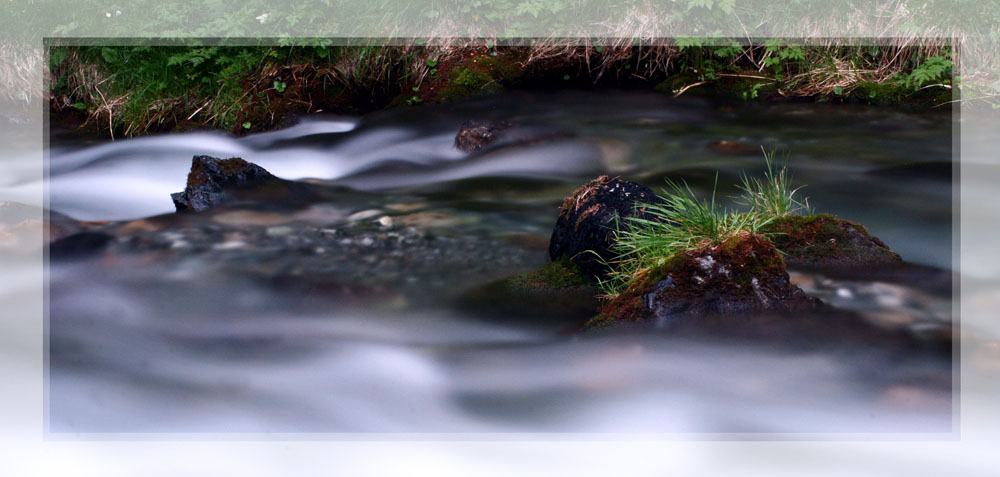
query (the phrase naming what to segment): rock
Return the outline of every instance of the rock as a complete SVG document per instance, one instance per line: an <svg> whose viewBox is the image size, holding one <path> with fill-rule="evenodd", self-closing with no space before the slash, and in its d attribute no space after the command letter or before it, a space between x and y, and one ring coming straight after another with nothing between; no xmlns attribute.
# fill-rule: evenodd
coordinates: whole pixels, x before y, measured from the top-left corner
<svg viewBox="0 0 1000 477"><path fill-rule="evenodd" d="M829 214L815 214L806 216L797 216L793 215L781 217L770 223L765 232L773 234L771 239L777 248L786 254L785 261L789 266L798 267L841 268L898 265L903 264L900 256L891 250L879 239L869 234L862 225L841 219Z"/></svg>
<svg viewBox="0 0 1000 477"><path fill-rule="evenodd" d="M791 283L780 253L767 239L759 235L747 233L727 240L721 244L706 246L692 251L676 253L661 269L648 274L646 278L602 305L599 316L588 323L589 327L619 322L651 322L661 325L692 317L744 315L814 309L822 304L819 300L809 297L800 289Z"/></svg>
<svg viewBox="0 0 1000 477"><path fill-rule="evenodd" d="M710 143L706 146L711 150L719 152L736 155L751 154L759 154L761 150L760 146L750 144L736 141L722 140Z"/></svg>
<svg viewBox="0 0 1000 477"><path fill-rule="evenodd" d="M188 176L185 191L171 194L177 211L193 210L200 211L231 202L235 199L231 193L235 190L257 188L271 184L279 184L283 182L262 168L240 158L220 159L202 155L193 157L191 169Z"/></svg>
<svg viewBox="0 0 1000 477"><path fill-rule="evenodd" d="M92 231L72 234L52 242L49 247L49 255L51 259L60 259L83 258L93 256L104 250L114 237L112 235L102 232L96 232Z"/></svg>
<svg viewBox="0 0 1000 477"><path fill-rule="evenodd" d="M229 226L271 226L283 224L291 222L293 218L286 214L282 214L270 212L247 210L234 210L230 211L225 211L211 215L211 221L218 224Z"/></svg>
<svg viewBox="0 0 1000 477"><path fill-rule="evenodd" d="M596 290L580 272L576 266L566 259L548 263L540 268L477 288L464 294L459 301L463 307L478 314L500 316L506 319L515 317L555 319L562 318L573 319L576 324L580 319L592 316L599 306Z"/></svg>
<svg viewBox="0 0 1000 477"><path fill-rule="evenodd" d="M490 144L509 130L514 126L510 123L506 121L478 120L472 120L464 122L456 136L454 145L458 150L468 153L477 151Z"/></svg>
<svg viewBox="0 0 1000 477"><path fill-rule="evenodd" d="M507 146L523 145L573 137L571 133L553 128L515 125L507 121L481 120L471 120L464 122L456 136L454 145L460 151L469 153Z"/></svg>
<svg viewBox="0 0 1000 477"><path fill-rule="evenodd" d="M659 199L650 188L637 183L601 176L575 190L563 203L549 243L549 256L554 261L564 258L571 260L589 277L604 277L608 270L602 261L610 261L615 258L610 248L614 242L616 224L628 217L640 216L653 219L643 208L642 204L660 203Z"/></svg>

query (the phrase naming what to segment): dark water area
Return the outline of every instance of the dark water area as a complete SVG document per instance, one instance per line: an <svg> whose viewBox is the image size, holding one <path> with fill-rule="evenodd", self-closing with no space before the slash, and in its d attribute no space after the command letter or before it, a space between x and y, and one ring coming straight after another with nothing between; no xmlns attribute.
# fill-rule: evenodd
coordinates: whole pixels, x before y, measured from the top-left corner
<svg viewBox="0 0 1000 477"><path fill-rule="evenodd" d="M949 110L910 111L860 106L809 104L719 104L641 93L514 93L458 104L397 108L358 118L309 118L287 129L239 138L207 131L97 143L55 134L50 141L48 207L110 237L97 245L86 242L49 262L50 430L64 432L950 432L952 422L951 359L939 346L900 346L896 337L931 343L950 332L952 324L952 124ZM793 282L839 311L806 317L793 326L770 326L764 317L723 324L714 331L628 330L586 334L573 333L582 317L490 312L463 304L462 297L487 283L541 266L560 203L576 186L600 174L618 175L659 189L667 178L685 180L700 194L709 194L717 180L717 198L731 207L741 172L758 173L765 168L759 145L787 152L787 164L815 210L861 223L913 265L911 272L841 276L819 270L791 270ZM182 190L193 154L245 158L283 179L302 181L316 193L308 197L279 197L192 214L174 214L169 194ZM548 140L464 153L453 148L454 135L467 119L502 119L551 134ZM871 333L839 326L844 313L871 326Z"/></svg>

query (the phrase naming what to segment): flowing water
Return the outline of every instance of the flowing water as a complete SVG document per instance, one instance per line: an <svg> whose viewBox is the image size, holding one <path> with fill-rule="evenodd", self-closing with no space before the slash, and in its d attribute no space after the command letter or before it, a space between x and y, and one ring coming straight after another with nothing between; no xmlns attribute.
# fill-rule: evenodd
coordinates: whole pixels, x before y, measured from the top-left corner
<svg viewBox="0 0 1000 477"><path fill-rule="evenodd" d="M559 204L576 186L604 172L659 187L665 178L684 179L699 193L708 194L716 181L719 200L730 205L741 172L759 173L764 165L758 144L786 151L790 170L815 209L860 222L923 272L899 277L848 277L792 270L793 279L806 291L883 329L923 338L948 334L953 317L949 272L952 267L952 130L950 113L839 105L793 104L718 104L627 92L518 93L452 105L398 108L359 118L310 118L288 129L238 138L210 131L95 143L57 134L50 140L48 205L68 230L99 229L114 236L101 252L67 257L54 253L49 265L49 423L54 432L945 432L952 429L951 361L946 353L899 348L866 335L779 332L765 339L649 330L583 334L572 332L582 318L491 310L464 299L471 289L542 265ZM194 154L242 157L285 179L303 181L323 194L308 201L284 200L232 206L197 214L174 214L170 193L182 190ZM546 140L465 154L452 147L455 134L465 119L502 119L557 134ZM747 147L718 147L722 140Z"/></svg>

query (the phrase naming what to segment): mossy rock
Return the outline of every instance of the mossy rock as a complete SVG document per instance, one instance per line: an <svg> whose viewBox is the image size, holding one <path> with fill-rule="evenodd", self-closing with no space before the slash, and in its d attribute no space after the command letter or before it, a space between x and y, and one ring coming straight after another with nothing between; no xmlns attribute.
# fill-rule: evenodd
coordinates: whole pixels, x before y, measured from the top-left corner
<svg viewBox="0 0 1000 477"><path fill-rule="evenodd" d="M238 158L221 159L203 155L193 156L190 172L187 177L186 187L184 191L170 194L177 211L201 211L232 201L231 192L235 190L244 189L259 188L282 183L279 179L257 165Z"/></svg>
<svg viewBox="0 0 1000 477"><path fill-rule="evenodd" d="M545 318L569 318L578 319L593 315L598 306L597 291L575 265L567 260L561 260L548 263L540 268L477 288L460 297L460 304L467 309L471 309L480 314L510 317Z"/></svg>
<svg viewBox="0 0 1000 477"><path fill-rule="evenodd" d="M514 125L507 121L479 120L469 120L462 124L455 138L454 144L455 148L463 152L469 153L477 151L483 148L499 138L511 129Z"/></svg>
<svg viewBox="0 0 1000 477"><path fill-rule="evenodd" d="M584 326L589 329L615 325L655 324L661 326L703 316L744 316L763 313L780 313L812 309L822 305L817 299L806 296L802 290L791 284L781 255L770 241L759 235L747 233L729 239L717 245L707 245L694 250L677 253L662 267L641 278L628 289L614 298L603 303L598 314Z"/></svg>
<svg viewBox="0 0 1000 477"><path fill-rule="evenodd" d="M765 228L775 246L785 254L785 260L788 265L795 267L822 268L841 268L896 265L903 263L901 257L879 239L871 235L862 225L838 218L830 214L814 214L805 216L790 215L778 218Z"/></svg>
<svg viewBox="0 0 1000 477"><path fill-rule="evenodd" d="M552 260L568 259L573 261L586 276L596 279L605 277L609 271L608 264L618 257L612 249L616 228L628 217L640 217L650 220L657 219L645 209L645 204L656 204L662 202L650 188L644 185L604 175L581 186L564 200L550 240L549 255Z"/></svg>

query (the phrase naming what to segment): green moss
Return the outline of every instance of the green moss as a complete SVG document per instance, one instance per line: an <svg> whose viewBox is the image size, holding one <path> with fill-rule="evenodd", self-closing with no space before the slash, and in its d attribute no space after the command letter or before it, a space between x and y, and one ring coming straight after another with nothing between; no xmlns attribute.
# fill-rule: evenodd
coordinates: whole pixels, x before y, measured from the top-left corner
<svg viewBox="0 0 1000 477"><path fill-rule="evenodd" d="M580 286L589 286L589 283L584 275L575 264L565 258L560 260L547 263L538 269L515 276L502 282L508 289L520 291L529 290L561 289Z"/></svg>
<svg viewBox="0 0 1000 477"><path fill-rule="evenodd" d="M765 237L754 234L743 234L732 237L717 245L707 245L699 249L677 252L661 267L647 273L622 293L602 303L599 315L587 323L586 328L598 325L604 326L608 323L634 323L646 319L650 312L647 308L646 295L655 289L657 284L668 277L672 279L672 286L656 292L661 302L677 304L682 310L690 306L696 309L700 304L724 297L724 301L741 306L753 307L761 287L775 287L776 279L786 274L785 262L776 249Z"/></svg>
<svg viewBox="0 0 1000 477"><path fill-rule="evenodd" d="M682 91L684 95L746 100L752 100L764 97L777 90L776 82L748 76L761 76L759 72L742 72L737 70L732 72L730 76L724 76L708 79L689 73L675 74L653 87L656 91L673 96ZM744 74L748 77L738 76ZM687 90L683 88L691 86Z"/></svg>
<svg viewBox="0 0 1000 477"><path fill-rule="evenodd" d="M929 106L946 103L953 99L951 88L935 87L917 90L900 82L886 81L881 83L867 82L859 82L849 88L845 95L847 99L856 102L875 105L916 105Z"/></svg>
<svg viewBox="0 0 1000 477"><path fill-rule="evenodd" d="M581 326L581 329L585 331L594 331L600 329L614 327L618 322L612 316L602 312L590 319Z"/></svg>
<svg viewBox="0 0 1000 477"><path fill-rule="evenodd" d="M221 171L227 176L239 174L250 167L250 163L241 158L237 158L233 158L225 159L218 161Z"/></svg>
<svg viewBox="0 0 1000 477"><path fill-rule="evenodd" d="M478 65L488 71L492 77L505 84L512 84L518 82L523 76L524 70L520 63L514 56L504 55L486 56L478 59Z"/></svg>
<svg viewBox="0 0 1000 477"><path fill-rule="evenodd" d="M882 83L866 82L858 82L847 93L847 97L860 102L868 104L894 104L902 102L906 95L910 92L896 85L886 82Z"/></svg>
<svg viewBox="0 0 1000 477"><path fill-rule="evenodd" d="M478 66L473 67L467 66L462 66L452 70L449 76L449 84L438 92L438 96L441 101L448 101L465 97L494 93L503 89L489 72Z"/></svg>
<svg viewBox="0 0 1000 477"><path fill-rule="evenodd" d="M252 165L243 158L235 158L223 159L218 160L219 170L226 176L231 176L236 175L244 171ZM206 183L208 176L204 171L200 161L193 161L192 166L187 178L187 185L190 187L200 186Z"/></svg>
<svg viewBox="0 0 1000 477"><path fill-rule="evenodd" d="M765 231L777 248L786 254L786 261L800 265L838 266L877 265L899 263L901 258L876 237L872 236L863 225L841 219L830 214L814 214L805 216L790 215L777 218L766 227Z"/></svg>
<svg viewBox="0 0 1000 477"><path fill-rule="evenodd" d="M597 293L577 267L566 259L548 263L540 268L503 280L498 281L466 293L459 301L467 308L473 308L475 312L491 315L536 317L541 318L558 318L562 317L580 319L592 315L599 305Z"/></svg>

